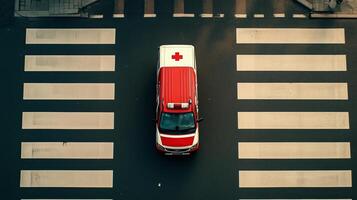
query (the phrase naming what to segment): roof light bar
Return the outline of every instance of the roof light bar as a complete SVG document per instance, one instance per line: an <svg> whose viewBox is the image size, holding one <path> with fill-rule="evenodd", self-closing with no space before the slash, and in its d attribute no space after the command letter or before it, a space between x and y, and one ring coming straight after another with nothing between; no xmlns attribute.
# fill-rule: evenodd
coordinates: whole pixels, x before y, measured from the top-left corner
<svg viewBox="0 0 357 200"><path fill-rule="evenodd" d="M170 109L185 109L189 108L189 103L167 103L167 108Z"/></svg>
<svg viewBox="0 0 357 200"><path fill-rule="evenodd" d="M167 106L167 108L172 109L174 108L174 103L168 103Z"/></svg>
<svg viewBox="0 0 357 200"><path fill-rule="evenodd" d="M181 108L183 109L187 109L189 107L189 103L181 103Z"/></svg>

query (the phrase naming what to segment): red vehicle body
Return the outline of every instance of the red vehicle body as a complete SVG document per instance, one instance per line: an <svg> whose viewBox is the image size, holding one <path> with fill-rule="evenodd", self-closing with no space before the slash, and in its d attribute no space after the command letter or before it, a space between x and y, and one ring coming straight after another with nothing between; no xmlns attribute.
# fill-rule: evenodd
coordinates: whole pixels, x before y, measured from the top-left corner
<svg viewBox="0 0 357 200"><path fill-rule="evenodd" d="M160 60L158 65L157 80L157 92L156 137L156 146L158 150L166 154L177 155L184 155L189 154L195 151L199 148L198 106L197 89L197 80L194 51L194 47L190 45L164 45L160 47Z"/></svg>

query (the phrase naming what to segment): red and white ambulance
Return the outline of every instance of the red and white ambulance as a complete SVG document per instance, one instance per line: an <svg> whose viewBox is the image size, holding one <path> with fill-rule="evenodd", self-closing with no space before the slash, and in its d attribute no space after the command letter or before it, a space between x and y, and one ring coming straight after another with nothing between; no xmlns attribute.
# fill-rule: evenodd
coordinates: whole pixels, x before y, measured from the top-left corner
<svg viewBox="0 0 357 200"><path fill-rule="evenodd" d="M168 155L187 155L199 149L199 131L198 122L202 120L199 119L198 108L197 83L196 64L194 47L191 45L162 45L159 49L159 60L157 72L157 91L156 126L156 146L158 150Z"/></svg>

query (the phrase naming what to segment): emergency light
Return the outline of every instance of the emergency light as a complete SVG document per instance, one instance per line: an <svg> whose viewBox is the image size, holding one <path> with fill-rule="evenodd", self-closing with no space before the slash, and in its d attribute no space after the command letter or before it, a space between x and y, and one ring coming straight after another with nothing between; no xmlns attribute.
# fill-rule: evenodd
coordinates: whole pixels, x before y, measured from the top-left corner
<svg viewBox="0 0 357 200"><path fill-rule="evenodd" d="M168 103L167 106L167 108L172 109L185 109L189 108L189 103Z"/></svg>

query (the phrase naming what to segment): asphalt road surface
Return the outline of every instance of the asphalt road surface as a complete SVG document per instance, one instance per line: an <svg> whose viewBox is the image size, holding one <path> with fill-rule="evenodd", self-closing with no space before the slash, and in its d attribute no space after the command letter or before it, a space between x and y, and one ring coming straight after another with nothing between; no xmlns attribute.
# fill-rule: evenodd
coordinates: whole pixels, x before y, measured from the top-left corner
<svg viewBox="0 0 357 200"><path fill-rule="evenodd" d="M2 143L1 180L2 199L169 199L173 200L192 199L352 199L357 196L351 184L357 180L354 174L356 163L353 156L355 152L356 98L357 71L354 67L357 63L357 23L353 20L312 20L305 18L297 18L292 14L304 14L302 9L295 4L285 4L284 17L274 17L275 7L252 2L246 6L246 18L235 18L234 1L215 3L214 12L225 16L202 18L197 4L186 4L185 13L194 13L195 17L173 18L173 2L158 1L156 10L157 18L142 18L144 7L136 11L136 3L127 3L125 18L112 18L110 11L104 13L104 19L16 19L14 23L0 29L2 63L1 68L2 103L1 126ZM155 126L152 120L155 115L155 82L158 47L164 44L192 44L196 48L200 113L205 120L200 124L200 150L194 155L182 157L164 157L155 151ZM43 28L64 29L60 32L43 32ZM63 83L53 89L49 83Z"/></svg>

